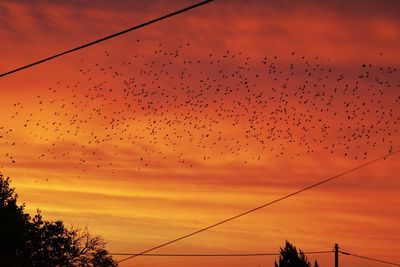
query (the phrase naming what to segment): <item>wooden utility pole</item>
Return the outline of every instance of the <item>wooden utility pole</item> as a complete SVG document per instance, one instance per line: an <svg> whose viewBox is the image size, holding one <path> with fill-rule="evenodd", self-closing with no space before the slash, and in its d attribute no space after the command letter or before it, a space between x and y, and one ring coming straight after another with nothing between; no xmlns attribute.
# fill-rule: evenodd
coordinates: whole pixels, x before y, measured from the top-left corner
<svg viewBox="0 0 400 267"><path fill-rule="evenodd" d="M335 267L338 267L338 260L339 248L337 243L336 242L334 247L335 257Z"/></svg>

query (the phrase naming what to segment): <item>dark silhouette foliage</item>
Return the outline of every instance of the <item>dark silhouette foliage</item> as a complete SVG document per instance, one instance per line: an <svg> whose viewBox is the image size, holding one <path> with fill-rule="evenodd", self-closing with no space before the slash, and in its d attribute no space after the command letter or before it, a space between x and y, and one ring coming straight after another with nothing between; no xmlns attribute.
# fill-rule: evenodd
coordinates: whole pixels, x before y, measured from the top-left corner
<svg viewBox="0 0 400 267"><path fill-rule="evenodd" d="M87 267L113 267L118 265L108 253L105 249L105 241L99 236L91 236L87 228L81 229L71 228L67 228L61 220L55 221L44 221L39 210L33 218L28 214L24 212L24 205L17 205L17 195L14 188L10 187L10 178L4 178L0 173L0 266L17 267L55 267L53 266L66 267L84 266Z"/></svg>
<svg viewBox="0 0 400 267"><path fill-rule="evenodd" d="M284 248L280 248L280 253L279 262L278 264L275 260L275 267L311 267L311 264L305 255L301 250L297 251L297 249L294 245L287 241L286 240L285 246ZM314 266L315 267L319 267L317 261L315 261Z"/></svg>

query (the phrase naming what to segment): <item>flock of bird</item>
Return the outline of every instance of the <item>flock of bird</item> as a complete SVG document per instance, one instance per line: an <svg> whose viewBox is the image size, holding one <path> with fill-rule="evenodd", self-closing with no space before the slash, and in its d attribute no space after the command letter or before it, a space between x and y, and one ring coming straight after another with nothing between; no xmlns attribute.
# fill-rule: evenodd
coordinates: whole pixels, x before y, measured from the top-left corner
<svg viewBox="0 0 400 267"><path fill-rule="evenodd" d="M317 57L309 58L290 52L286 57L270 56L255 58L248 57L242 52L226 51L222 53L194 54L189 43L172 49L159 44L150 53L148 47L141 53L126 56L123 62L116 63L112 52L106 51L98 63L80 60L79 67L73 81L57 82L45 92L38 93L35 99L21 101L10 105L10 119L16 127L0 126L0 139L6 160L2 165L19 164L13 149L20 141L26 144L33 143L41 149L41 153L31 152L29 160L63 162L83 171L93 168L116 170L130 166L139 169L156 167L169 159L177 160L178 166L192 166L206 162L218 163L224 159L239 160L245 164L264 161L272 157L300 157L305 154L324 151L352 158L366 159L370 151L379 146L392 151L399 136L400 104L400 83L397 69L370 64L363 64L352 70L333 66L330 62ZM14 139L18 131L30 137L19 141Z"/></svg>

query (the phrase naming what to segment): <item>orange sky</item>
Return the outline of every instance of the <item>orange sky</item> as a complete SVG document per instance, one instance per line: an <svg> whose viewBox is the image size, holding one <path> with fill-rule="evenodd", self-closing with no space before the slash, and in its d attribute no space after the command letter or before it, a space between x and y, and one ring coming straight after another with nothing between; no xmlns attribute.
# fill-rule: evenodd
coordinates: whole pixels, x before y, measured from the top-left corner
<svg viewBox="0 0 400 267"><path fill-rule="evenodd" d="M400 99L399 55L400 37L399 4L392 1L319 2L251 1L217 1L198 9L47 63L1 78L0 119L1 172L12 178L20 198L32 213L39 207L47 219L61 219L69 224L87 227L106 238L109 252L139 252L272 200L324 178L341 172L398 148L399 141ZM287 239L306 251L331 249L335 242L354 253L400 262L398 253L400 201L399 196L399 156L396 155L324 186L157 251L161 253L218 253L277 252ZM194 2L155 1L113 3L99 0L95 5L78 0L67 3L44 1L33 3L3 1L0 5L0 29L2 58L1 73L41 58L149 20ZM242 258L159 258L141 257L125 262L120 266L272 266L274 257ZM343 266L367 264L358 259L342 256ZM333 263L332 255L313 256L325 267Z"/></svg>

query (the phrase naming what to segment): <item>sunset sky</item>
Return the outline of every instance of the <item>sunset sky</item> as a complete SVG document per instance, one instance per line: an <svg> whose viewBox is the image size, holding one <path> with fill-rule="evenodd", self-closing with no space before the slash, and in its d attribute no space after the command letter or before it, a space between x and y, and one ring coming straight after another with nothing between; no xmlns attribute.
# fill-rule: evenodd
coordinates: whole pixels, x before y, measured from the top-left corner
<svg viewBox="0 0 400 267"><path fill-rule="evenodd" d="M87 226L93 234L99 234L108 242L107 248L110 253L137 253L250 209L399 149L400 99L400 5L398 1L227 1L217 0L199 8L0 79L0 172L10 177L22 203L31 214L40 209L46 220L62 219L66 224L80 227ZM396 155L256 212L158 250L153 253L276 253L287 239L305 251L330 250L336 242L343 250L370 257L399 262L400 224L400 154ZM150 20L192 4L197 1L4 1L0 1L1 73ZM274 256L208 258L150 257L142 256L123 262L119 266L227 266L232 267L273 266ZM341 266L385 266L341 254ZM309 255L310 260L318 259L321 266L333 266L333 254Z"/></svg>

